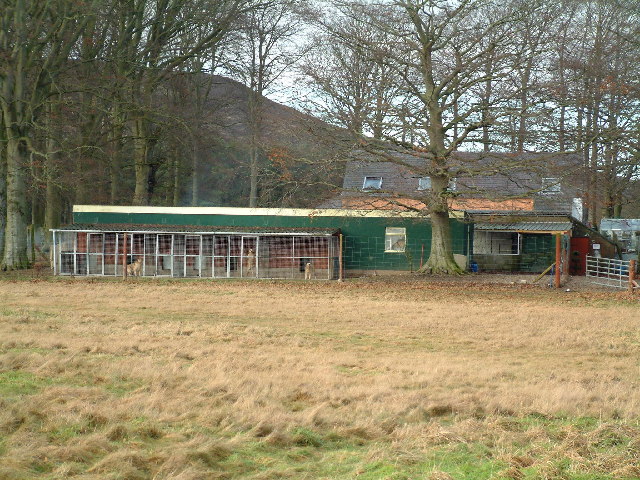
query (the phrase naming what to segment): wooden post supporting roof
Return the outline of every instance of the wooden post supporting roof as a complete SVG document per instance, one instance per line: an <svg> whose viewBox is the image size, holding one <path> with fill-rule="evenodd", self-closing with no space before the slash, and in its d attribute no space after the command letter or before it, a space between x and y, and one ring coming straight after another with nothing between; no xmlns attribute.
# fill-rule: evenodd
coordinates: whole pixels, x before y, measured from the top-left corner
<svg viewBox="0 0 640 480"><path fill-rule="evenodd" d="M339 268L339 275L338 281L342 282L343 280L343 236L341 232L339 235L339 248L338 252Z"/></svg>
<svg viewBox="0 0 640 480"><path fill-rule="evenodd" d="M554 288L560 288L561 280L561 262L562 258L561 249L562 234L557 232L556 237L556 260L555 273Z"/></svg>

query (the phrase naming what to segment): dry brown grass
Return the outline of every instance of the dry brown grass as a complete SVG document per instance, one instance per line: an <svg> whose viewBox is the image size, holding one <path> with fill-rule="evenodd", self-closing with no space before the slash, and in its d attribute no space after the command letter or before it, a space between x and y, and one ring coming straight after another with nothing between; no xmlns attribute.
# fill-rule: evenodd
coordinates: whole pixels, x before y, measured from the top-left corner
<svg viewBox="0 0 640 480"><path fill-rule="evenodd" d="M486 448L495 467L494 478L523 478L529 470L544 478L568 478L561 459L568 459L570 470L630 479L640 475L640 401L638 372L640 355L639 304L623 295L551 292L519 286L476 285L366 282L330 283L210 282L95 281L88 280L0 282L0 393L5 383L0 415L0 478L221 478L253 476L257 478L312 478L316 475L294 467L324 461L315 457L279 459L274 452L293 448L305 452L333 444L337 455L329 461L349 465L350 448L360 452L350 471L318 474L327 478L386 478L383 467L370 477L366 466L399 462L398 470L422 468L422 478L450 478L427 453L469 446ZM264 445L270 453L256 453L251 445ZM254 458L252 466L243 464L242 455Z"/></svg>

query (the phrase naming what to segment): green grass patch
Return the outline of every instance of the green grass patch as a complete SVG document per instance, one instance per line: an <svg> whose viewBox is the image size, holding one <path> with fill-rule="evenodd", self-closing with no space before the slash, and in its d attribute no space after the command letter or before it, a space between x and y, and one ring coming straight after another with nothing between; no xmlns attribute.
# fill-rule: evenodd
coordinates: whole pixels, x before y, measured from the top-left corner
<svg viewBox="0 0 640 480"><path fill-rule="evenodd" d="M47 319L54 317L56 317L56 314L40 310L23 309L17 310L8 308L0 309L0 316L4 317L8 317L38 320Z"/></svg>
<svg viewBox="0 0 640 480"><path fill-rule="evenodd" d="M486 447L480 445L472 446L463 445L452 449L444 448L433 449L427 452L394 452L388 442L368 442L363 445L343 441L337 442L330 442L318 434L305 431L303 436L308 440L311 435L313 445L298 445L294 435L294 445L283 448L278 448L262 443L250 443L233 453L219 465L232 478L316 478L347 479L356 478L370 480L428 478L429 474L435 470L450 473L455 479L470 480L488 479L506 466L502 463L485 456ZM296 429L299 436L302 429Z"/></svg>
<svg viewBox="0 0 640 480"><path fill-rule="evenodd" d="M60 443L64 443L72 439L80 436L87 433L87 429L85 425L81 424L65 424L48 432L48 439L53 442Z"/></svg>
<svg viewBox="0 0 640 480"><path fill-rule="evenodd" d="M442 472L458 480L481 480L514 478L531 480L542 478L569 480L611 480L638 478L633 476L626 477L595 469L589 457L582 460L566 458L552 449L557 445L553 438L569 430L577 431L591 440L591 449L624 456L633 440L614 424L610 428L604 428L599 420L593 417L548 417L539 413L522 417L501 417L498 422L506 431L524 435L530 428L547 433L538 438L534 436L522 444L503 445L497 449L491 438L475 442L453 441L425 448L415 446L401 447L385 439L357 441L353 438L338 435L334 432L298 427L291 430L284 444L275 445L265 441L243 443L218 465L230 478L313 478L349 479L356 478L370 480L428 478L433 472ZM529 459L532 465L511 463L510 458ZM447 418L446 424L456 421L456 417Z"/></svg>
<svg viewBox="0 0 640 480"><path fill-rule="evenodd" d="M111 379L108 384L107 382L103 387L107 392L114 396L119 397L123 397L142 386L142 382L134 379L126 378L119 378L117 379Z"/></svg>
<svg viewBox="0 0 640 480"><path fill-rule="evenodd" d="M0 396L6 398L17 397L27 395L32 395L36 393L46 386L53 384L53 380L35 375L28 372L17 370L14 371L0 372Z"/></svg>
<svg viewBox="0 0 640 480"><path fill-rule="evenodd" d="M111 395L118 397L123 397L140 387L141 383L137 380L129 378L110 378L103 384L97 385L92 381L91 377L81 378L49 377L43 377L21 370L14 370L10 371L0 372L0 397L9 399L17 397L36 394L44 388L55 385L69 386L74 387L97 387L102 388Z"/></svg>
<svg viewBox="0 0 640 480"><path fill-rule="evenodd" d="M499 471L506 467L505 463L494 458L491 454L491 450L485 445L481 443L466 444L462 443L433 449L426 454L427 459L423 467L425 473L436 470L448 473L456 479L464 480L485 479L491 478Z"/></svg>
<svg viewBox="0 0 640 480"><path fill-rule="evenodd" d="M541 448L546 441L533 438L526 444L519 447L504 445L498 448L489 438L474 442L452 440L446 443L424 447L417 445L400 445L385 438L364 441L341 435L331 429L314 429L300 426L289 430L279 443L273 443L268 438L252 439L239 432L240 437L228 446L196 448L186 454L189 461L220 473L225 478L363 479L368 480L429 478L435 472L442 472L457 480L480 480L516 478L522 480L545 478L557 480L612 480L635 478L616 476L582 464L579 460L546 455L552 453ZM114 425L92 424L90 418L76 424L67 424L47 433L52 443L67 444L97 429L104 429L108 439L120 448L142 449L151 457L155 451L166 451L175 437L164 434L190 432L224 440L234 440L235 434L192 424L158 425L146 416L139 416L117 425L123 430L122 434L114 435ZM530 427L547 431L571 427L590 435L602 431L602 448L608 448L610 453L622 452L629 447L630 439L620 435L614 424L611 429L604 428L593 417L565 418L549 418L543 415L534 414L524 417L503 417L499 419L509 431L526 432ZM516 466L507 460L513 456L531 457L532 464ZM47 464L33 465L30 478L49 473ZM0 456L3 447L0 438Z"/></svg>
<svg viewBox="0 0 640 480"><path fill-rule="evenodd" d="M9 346L6 345L2 348L0 348L0 352L5 353L13 352L16 353L36 353L44 355L50 353L52 349L26 344L21 345L17 345Z"/></svg>

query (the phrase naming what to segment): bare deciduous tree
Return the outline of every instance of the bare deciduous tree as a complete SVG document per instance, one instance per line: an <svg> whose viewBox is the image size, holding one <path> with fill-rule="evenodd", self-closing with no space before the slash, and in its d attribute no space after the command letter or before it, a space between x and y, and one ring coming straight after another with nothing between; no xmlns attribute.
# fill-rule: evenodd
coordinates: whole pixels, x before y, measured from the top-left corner
<svg viewBox="0 0 640 480"><path fill-rule="evenodd" d="M491 0L394 0L379 3L386 16L374 15L365 1L360 8L354 8L353 2L341 3L341 13L347 17L360 19L386 39L384 47L365 39L354 37L350 39L353 45L381 56L383 64L391 69L397 81L395 87L404 97L404 127L410 125L414 143L409 152L421 162L408 162L404 166L415 172L416 176L429 176L431 180L431 195L425 200L432 225L431 253L422 270L436 273L458 273L460 269L453 259L449 221L449 199L452 194L448 187L452 179L457 176L456 163L452 161L454 152L484 126L503 114L514 94L505 88L495 88L496 94L482 102L477 95L478 88L490 81L495 85L505 82L516 58L511 47L511 38L518 25L519 10ZM376 151L370 144L364 147L371 152ZM381 159L389 159L382 152ZM497 10L500 14L489 14Z"/></svg>
<svg viewBox="0 0 640 480"><path fill-rule="evenodd" d="M26 188L29 154L32 147L34 123L42 113L52 84L58 79L70 58L70 54L85 27L92 17L93 1L82 5L68 0L3 0L0 10L0 106L2 110L6 149L6 196L7 200L5 246L1 268L6 269L21 268L28 264L26 234L28 219Z"/></svg>
<svg viewBox="0 0 640 480"><path fill-rule="evenodd" d="M300 32L301 22L299 11L303 4L300 0L272 0L264 2L241 17L236 39L229 52L232 57L228 63L232 75L240 80L249 88L247 106L247 124L249 131L249 178L250 182L249 207L256 207L258 198L259 159L265 155L261 144L263 116L263 97L274 84L300 57L300 46L296 46L293 40Z"/></svg>
<svg viewBox="0 0 640 480"><path fill-rule="evenodd" d="M117 36L117 41L113 47L118 78L125 79L124 85L128 98L124 99L127 119L132 132L135 179L134 205L144 205L149 203L151 189L154 185L153 148L157 140L154 123L154 95L161 84L169 75L190 59L210 49L222 40L232 27L238 16L254 8L252 0L221 0L214 2L194 0L162 0L157 2L148 0L125 0L118 10L118 16L115 20ZM180 41L182 37L194 39L193 43Z"/></svg>
<svg viewBox="0 0 640 480"><path fill-rule="evenodd" d="M385 10L376 5L360 5L354 4L345 6L349 14L336 18L329 14L320 17L317 22L320 31L313 40L313 47L308 53L300 69L301 74L307 78L307 101L315 113L319 113L327 122L344 127L356 135L370 135L377 139L383 139L393 132L408 130L399 120L402 99L399 95L397 73L385 61L386 49L391 48L391 43L383 31L372 28L367 16L360 14L363 9L373 18L385 18Z"/></svg>

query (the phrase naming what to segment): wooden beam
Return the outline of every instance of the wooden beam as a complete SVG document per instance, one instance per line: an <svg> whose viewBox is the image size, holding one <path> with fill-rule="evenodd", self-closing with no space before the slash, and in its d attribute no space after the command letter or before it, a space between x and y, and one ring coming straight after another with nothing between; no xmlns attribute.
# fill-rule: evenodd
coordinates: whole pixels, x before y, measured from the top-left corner
<svg viewBox="0 0 640 480"><path fill-rule="evenodd" d="M560 270L561 266L561 248L562 234L558 233L556 236L556 260L555 264L556 266L555 273L554 288L560 288L561 280L561 274Z"/></svg>
<svg viewBox="0 0 640 480"><path fill-rule="evenodd" d="M343 235L341 232L339 235L339 249L338 253L339 257L338 256L339 262L339 276L338 281L342 282L343 280Z"/></svg>
<svg viewBox="0 0 640 480"><path fill-rule="evenodd" d="M555 264L556 263L552 264L548 267L537 277L532 282L532 283L536 283L537 282L552 269Z"/></svg>

